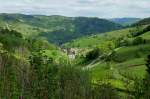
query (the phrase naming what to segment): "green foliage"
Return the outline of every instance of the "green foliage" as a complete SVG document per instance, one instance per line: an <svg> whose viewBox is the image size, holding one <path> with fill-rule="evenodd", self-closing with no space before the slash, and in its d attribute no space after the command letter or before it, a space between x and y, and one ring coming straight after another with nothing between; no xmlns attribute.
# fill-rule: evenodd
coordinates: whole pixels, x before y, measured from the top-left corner
<svg viewBox="0 0 150 99"><path fill-rule="evenodd" d="M116 46L119 47L128 46L132 45L130 40L126 39L128 38L121 37L117 39L116 42Z"/></svg>
<svg viewBox="0 0 150 99"><path fill-rule="evenodd" d="M87 53L86 58L87 61L93 60L99 57L100 55L100 49L98 48L96 48L91 51Z"/></svg>
<svg viewBox="0 0 150 99"><path fill-rule="evenodd" d="M113 50L113 48L114 50L116 46L114 42L115 41L110 41L112 40L108 41L110 40L103 42L97 46L100 50L102 50L103 53L107 53Z"/></svg>
<svg viewBox="0 0 150 99"><path fill-rule="evenodd" d="M114 56L113 55L113 60L117 62L122 62L137 58L143 57L147 57L146 56L149 52L149 48L150 48L149 44L145 44L141 45L133 46L126 47L122 47L118 49L118 52L117 50Z"/></svg>
<svg viewBox="0 0 150 99"><path fill-rule="evenodd" d="M87 71L84 71L79 68L78 68L71 66L64 66L60 68L59 77L59 88L58 86L59 90L58 88L59 92L59 98L66 99L90 99L90 79L89 75Z"/></svg>
<svg viewBox="0 0 150 99"><path fill-rule="evenodd" d="M150 34L149 36L150 32L147 32L139 36L146 40L146 43L149 43L150 41Z"/></svg>
<svg viewBox="0 0 150 99"><path fill-rule="evenodd" d="M49 57L45 55L44 56L42 51L40 51L32 53L32 55L29 60L30 60L30 66L31 64L30 73L30 78L29 76L31 86L30 87L31 89L29 90L31 94L30 93L30 97L37 99L41 99L41 98L45 99L49 98L47 99L54 99L56 96L57 82L57 78L56 80L57 73L58 71L57 66L53 66L52 63L53 60L51 58L47 58Z"/></svg>
<svg viewBox="0 0 150 99"><path fill-rule="evenodd" d="M143 99L143 88L144 90L143 80L136 78L134 81L134 95L135 99Z"/></svg>
<svg viewBox="0 0 150 99"><path fill-rule="evenodd" d="M142 95L144 99L149 99L150 97L150 93L149 95L150 91L150 82L149 84L150 80L150 55L147 56L146 64L145 64L147 68L146 72L147 70L147 72L145 76L145 80L144 78L142 85L143 83L143 91L142 89L143 93Z"/></svg>
<svg viewBox="0 0 150 99"><path fill-rule="evenodd" d="M130 31L132 36L135 37L136 37L145 33L149 31L150 31L150 26L149 25L147 26L143 29L142 30L141 26L136 26L136 28L137 29L133 30Z"/></svg>
<svg viewBox="0 0 150 99"><path fill-rule="evenodd" d="M47 49L48 50L57 50L57 47L54 45L49 43L46 39L40 38L32 39L34 38L28 38L27 40L29 44L28 43L30 50L34 51L37 50L41 50L39 49L43 50Z"/></svg>
<svg viewBox="0 0 150 99"><path fill-rule="evenodd" d="M146 65L147 67L147 71L150 75L150 56L149 54L146 61L147 61Z"/></svg>
<svg viewBox="0 0 150 99"><path fill-rule="evenodd" d="M93 98L91 99L119 99L119 95L118 95L116 90L113 88L111 84L103 83L105 84L101 84L95 85L93 89L94 89L93 94Z"/></svg>
<svg viewBox="0 0 150 99"><path fill-rule="evenodd" d="M42 54L46 55L52 59L53 59L53 62L57 64L67 64L69 60L69 59L66 53L64 53L57 49L53 50L43 50L46 51Z"/></svg>
<svg viewBox="0 0 150 99"><path fill-rule="evenodd" d="M63 45L66 47L85 48L97 47L101 46L100 47L102 46L102 50L103 48L105 49L103 50L108 49L108 45L112 45L113 48L117 46L117 42L115 42L119 39L122 40L127 37L128 34L129 36L130 32L128 31L132 28L128 28L126 29L118 30L110 32L105 32L107 33L100 34L89 36L82 37L74 40Z"/></svg>
<svg viewBox="0 0 150 99"><path fill-rule="evenodd" d="M141 37L136 37L133 41L133 45L138 45L146 43L146 41Z"/></svg>
<svg viewBox="0 0 150 99"><path fill-rule="evenodd" d="M11 15L3 14L5 15L0 15L0 21L7 21L8 29L0 29L0 98L9 99L106 99L119 99L118 94L123 93L127 93L128 96L132 94L136 99L143 97L146 99L149 97L149 86L150 79L149 75L150 71L149 60L149 55L147 60L147 74L144 80L140 80L142 79L145 73L145 67L142 65L138 66L136 65L144 63L144 58L149 52L150 46L148 41L149 40L149 27L144 28L142 27L135 27L116 31L108 32L104 34L97 35L93 35L88 37L84 37L81 36L90 35L93 31L95 34L99 33L121 28L121 27L113 23L107 22L103 20L95 18L87 18L81 17L75 18L71 18L60 16L39 16L19 15L15 14ZM39 34L48 38L49 38L49 41L59 44L66 42L78 37L81 37L83 38L75 40L70 43L66 44L66 47L72 47L83 48L81 52L77 52L83 56L79 55L75 62L80 63L81 67L76 64L76 66L65 66L70 63L74 64L74 61L70 61L67 55L59 50L59 48L51 44L45 39L37 36ZM25 39L25 33L20 33L16 31L15 32L16 28L19 31L23 31L28 33L35 34L35 35ZM93 61L87 67L83 67L84 63L83 64L84 59L89 62ZM139 77L136 81L130 79L135 76L130 74L132 73ZM130 33L132 29L135 29L133 37ZM83 54L89 51L85 56ZM91 71L86 71L86 68L90 70ZM104 56L100 59L99 56ZM15 30L11 30L12 27ZM144 43L146 38L146 44ZM127 72L130 75L126 75ZM103 81L96 81L101 80Z"/></svg>
<svg viewBox="0 0 150 99"><path fill-rule="evenodd" d="M17 47L22 46L26 46L26 42L23 38L21 34L22 33L17 32L17 31L5 29L1 29L0 32L0 43L2 43L4 48L8 50L12 50L16 48Z"/></svg>
<svg viewBox="0 0 150 99"><path fill-rule="evenodd" d="M0 73L0 98L9 99L16 99L20 98L24 95L25 98L26 96L25 94L27 91L26 85L28 81L26 75L27 71L26 64L23 60L18 59L9 53L10 52L6 52L4 53L0 53L0 62L1 66Z"/></svg>

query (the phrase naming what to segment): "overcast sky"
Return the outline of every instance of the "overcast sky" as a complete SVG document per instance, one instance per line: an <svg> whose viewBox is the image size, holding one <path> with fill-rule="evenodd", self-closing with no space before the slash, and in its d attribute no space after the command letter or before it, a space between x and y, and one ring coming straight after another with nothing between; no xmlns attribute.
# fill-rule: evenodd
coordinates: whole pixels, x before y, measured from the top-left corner
<svg viewBox="0 0 150 99"><path fill-rule="evenodd" d="M150 0L0 0L0 13L13 13L32 14L53 15L75 16L84 16L93 17L108 18L127 17L150 17Z"/></svg>

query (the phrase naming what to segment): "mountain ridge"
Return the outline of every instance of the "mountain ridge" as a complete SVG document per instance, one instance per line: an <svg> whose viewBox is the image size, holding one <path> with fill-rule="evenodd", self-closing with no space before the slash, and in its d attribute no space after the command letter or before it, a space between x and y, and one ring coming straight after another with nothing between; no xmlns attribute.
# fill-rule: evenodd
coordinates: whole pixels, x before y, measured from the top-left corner
<svg viewBox="0 0 150 99"><path fill-rule="evenodd" d="M140 25L149 25L150 23L150 17L146 18L145 18L141 20L140 20L134 24L133 25L133 26Z"/></svg>
<svg viewBox="0 0 150 99"><path fill-rule="evenodd" d="M123 28L124 27L120 25L105 19L84 17L68 17L56 15L49 16L39 15L33 15L15 14L8 14L4 13L6 14L0 14L0 24L1 26L5 26L5 24L8 24L8 26L13 26L12 29L16 28L16 30L23 30L18 32L29 32L28 33L28 35L32 35L32 34L40 36L47 38L49 42L57 44L61 44L83 36L106 32ZM25 34L27 33L23 33Z"/></svg>

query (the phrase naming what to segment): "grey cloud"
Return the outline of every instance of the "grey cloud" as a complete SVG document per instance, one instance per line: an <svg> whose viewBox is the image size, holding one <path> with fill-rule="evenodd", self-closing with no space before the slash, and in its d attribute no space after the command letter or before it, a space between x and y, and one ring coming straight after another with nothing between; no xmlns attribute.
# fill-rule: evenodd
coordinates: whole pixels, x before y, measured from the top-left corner
<svg viewBox="0 0 150 99"><path fill-rule="evenodd" d="M4 0L0 0L0 13L21 13L32 14L36 14L57 15L76 16L87 16L104 17L108 18L109 17L146 17L150 16L150 9L149 11L150 5L150 1L148 0Z"/></svg>

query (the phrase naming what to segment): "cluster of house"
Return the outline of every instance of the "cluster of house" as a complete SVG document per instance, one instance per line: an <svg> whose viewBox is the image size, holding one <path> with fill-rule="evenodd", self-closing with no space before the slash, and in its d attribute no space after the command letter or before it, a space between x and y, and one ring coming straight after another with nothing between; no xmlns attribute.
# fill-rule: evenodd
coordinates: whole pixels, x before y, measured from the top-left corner
<svg viewBox="0 0 150 99"><path fill-rule="evenodd" d="M69 58L73 60L74 59L75 59L78 54L78 49L76 48L70 48L64 49L66 48L61 48L61 51L67 54Z"/></svg>

